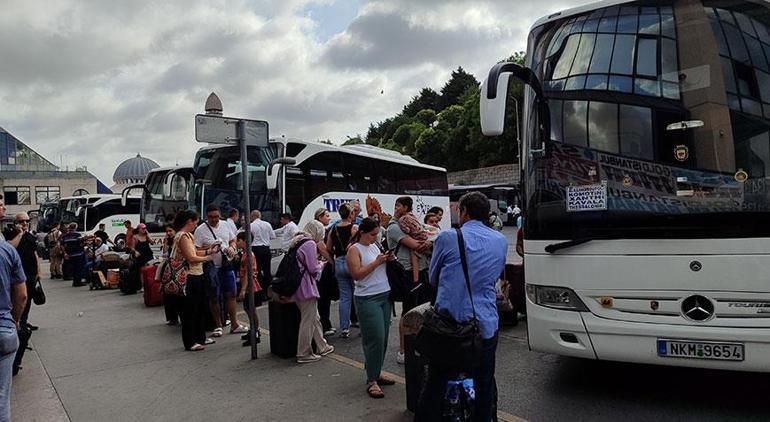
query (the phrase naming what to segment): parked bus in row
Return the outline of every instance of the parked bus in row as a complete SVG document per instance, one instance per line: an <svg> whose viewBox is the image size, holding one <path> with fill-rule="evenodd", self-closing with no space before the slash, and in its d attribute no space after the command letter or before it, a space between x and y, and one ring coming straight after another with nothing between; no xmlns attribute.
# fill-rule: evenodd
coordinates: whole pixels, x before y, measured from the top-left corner
<svg viewBox="0 0 770 422"><path fill-rule="evenodd" d="M534 350L592 359L752 371L770 371L770 287L766 275L770 270L770 65L770 3L761 1L660 0L656 1L606 1L549 15L535 23L529 34L525 68L506 62L494 66L483 84L480 107L483 133L498 136L504 129L506 92L511 75L526 84L522 147L525 257L529 346Z"/></svg>
<svg viewBox="0 0 770 422"><path fill-rule="evenodd" d="M129 219L135 227L140 219L139 210L141 196L127 196L124 201L120 194L93 194L61 198L59 202L59 221L64 224L77 223L78 231L85 235L91 235L98 230L100 224L105 224L105 231L113 242L117 243L125 238L125 231L124 222Z"/></svg>
<svg viewBox="0 0 770 422"><path fill-rule="evenodd" d="M414 212L420 220L431 207L439 206L449 214L446 171L442 168L422 164L412 158L396 152L367 145L337 146L291 139L272 139L267 147L248 146L248 161L250 201L251 209L262 211L262 219L271 223L275 229L279 227L279 215L284 212L291 213L295 222L301 227L311 220L316 209L322 207L328 208L333 218L337 218L340 204L353 201L360 201L363 216L377 215L380 219L387 220L392 216L395 199L403 194L414 198ZM203 146L197 153L192 167L179 167L153 170L142 186L142 221L158 234L179 208L185 206L204 215L206 206L213 203L219 206L225 219L232 208L242 211L242 188L240 151L238 146L222 145ZM273 244L276 254L280 254L280 240ZM448 217L440 223L446 228L451 224Z"/></svg>

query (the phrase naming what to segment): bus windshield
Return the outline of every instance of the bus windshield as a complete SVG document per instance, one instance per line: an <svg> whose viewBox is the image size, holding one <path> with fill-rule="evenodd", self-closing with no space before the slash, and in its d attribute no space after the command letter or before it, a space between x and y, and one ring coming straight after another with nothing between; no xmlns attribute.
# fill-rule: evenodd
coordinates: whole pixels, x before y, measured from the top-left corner
<svg viewBox="0 0 770 422"><path fill-rule="evenodd" d="M551 131L545 154L528 153L541 145L536 135L537 117L531 113L524 117L531 145L525 145L527 219L526 236L532 239L570 239L592 236L632 238L663 238L770 237L770 195L767 188L770 175L770 9L766 2L751 3L696 0L697 1L631 2L574 15L536 27L530 35L528 65L540 78L550 111ZM534 98L529 91L526 100L532 111Z"/></svg>
<svg viewBox="0 0 770 422"><path fill-rule="evenodd" d="M205 214L205 204L214 204L219 206L223 216L232 208L242 209L242 184L240 151L238 146L220 147L201 149L196 156L194 170L196 178L199 182L196 186L192 207ZM268 165L276 156L274 149L269 147L265 148L249 146L248 152L249 190L250 194L251 208L261 210L263 214L263 219L277 222L279 210L275 192L268 192L266 174ZM199 209L203 203L204 209Z"/></svg>

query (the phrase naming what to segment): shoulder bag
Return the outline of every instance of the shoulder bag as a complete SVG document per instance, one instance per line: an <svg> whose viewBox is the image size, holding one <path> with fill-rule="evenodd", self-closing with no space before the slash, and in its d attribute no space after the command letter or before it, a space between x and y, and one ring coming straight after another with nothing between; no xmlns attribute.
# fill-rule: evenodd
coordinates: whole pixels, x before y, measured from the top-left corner
<svg viewBox="0 0 770 422"><path fill-rule="evenodd" d="M185 288L187 280L187 272L189 268L187 261L177 255L177 247L181 240L181 236L179 241L175 242L169 257L161 265L161 275L160 279L162 291L166 294L182 296L186 296Z"/></svg>
<svg viewBox="0 0 770 422"><path fill-rule="evenodd" d="M229 247L229 245L221 247L220 252L222 259L220 269L223 271L237 271L239 268L239 263L234 259L230 259L227 254L224 253L223 248L225 247ZM217 240L217 237L210 225L206 221L205 224L211 233L215 241Z"/></svg>
<svg viewBox="0 0 770 422"><path fill-rule="evenodd" d="M404 302L407 298L414 284L411 274L411 271L407 271L398 259L397 255L401 245L399 244L394 250L394 255L396 259L386 262L386 270L390 291L389 297L392 302Z"/></svg>
<svg viewBox="0 0 770 422"><path fill-rule="evenodd" d="M437 310L435 305L431 307L424 313L422 325L417 335L417 350L429 360L430 364L462 372L470 371L477 366L481 351L482 341L479 324L472 295L463 236L460 229L456 229L458 240L459 253L467 289L473 311L473 318L467 322L459 322L449 315ZM441 289L440 284L436 289Z"/></svg>

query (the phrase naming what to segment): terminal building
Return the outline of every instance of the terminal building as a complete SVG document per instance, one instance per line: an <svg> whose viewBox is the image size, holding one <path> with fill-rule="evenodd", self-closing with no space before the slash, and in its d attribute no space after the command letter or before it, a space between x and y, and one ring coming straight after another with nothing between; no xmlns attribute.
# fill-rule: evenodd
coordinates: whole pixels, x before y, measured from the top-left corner
<svg viewBox="0 0 770 422"><path fill-rule="evenodd" d="M25 212L38 209L41 204L67 196L98 193L110 193L110 190L85 168L79 168L74 171L64 171L4 129L0 126L0 189L7 207L7 215L11 216L19 212Z"/></svg>

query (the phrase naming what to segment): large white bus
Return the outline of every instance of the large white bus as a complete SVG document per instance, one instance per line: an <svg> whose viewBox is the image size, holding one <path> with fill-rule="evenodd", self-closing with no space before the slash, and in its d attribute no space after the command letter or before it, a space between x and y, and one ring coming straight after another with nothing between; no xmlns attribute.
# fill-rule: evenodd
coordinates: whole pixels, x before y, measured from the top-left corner
<svg viewBox="0 0 770 422"><path fill-rule="evenodd" d="M141 197L135 196L128 196L123 204L121 195L113 194L95 194L61 198L59 202L59 210L61 222L67 224L73 222L77 223L78 231L85 235L91 235L98 230L100 224L105 224L105 231L111 240L116 243L120 240L125 238L125 231L124 222L129 219L135 228L139 221L139 209Z"/></svg>
<svg viewBox="0 0 770 422"><path fill-rule="evenodd" d="M363 217L376 214L383 220L392 217L395 200L398 196L409 195L414 199L414 212L420 220L434 205L443 208L446 216L441 223L444 228L450 227L446 169L422 164L412 158L396 152L367 145L337 146L294 139L271 139L268 147L248 147L248 159L250 202L251 210L261 210L263 220L270 222L274 228L279 228L279 214L289 212L300 228L313 218L314 211L322 206L330 210L333 219L338 217L339 204L356 200L360 201ZM204 215L207 204L219 205L224 219L232 208L242 211L242 191L240 151L238 146L213 145L202 147L197 153L192 167L161 168L151 171L143 186L142 219L152 231L160 233L164 223L170 222L176 211L185 206ZM280 254L280 238L272 244L276 255Z"/></svg>
<svg viewBox="0 0 770 422"><path fill-rule="evenodd" d="M524 237L529 345L534 350L593 359L751 371L770 371L770 190L770 3L763 1L670 0L666 1L607 1L550 15L536 22L529 33L526 68L503 62L494 66L482 87L481 108L483 133L494 136L503 132L507 86L511 76L526 83L523 124L525 136L520 155L523 167Z"/></svg>
<svg viewBox="0 0 770 422"><path fill-rule="evenodd" d="M337 146L294 139L272 140L268 148L249 148L250 192L251 208L261 210L264 219L277 227L280 212L290 212L300 227L313 218L314 209L325 206L336 219L339 204L356 200L361 202L362 216L377 214L387 219L392 214L395 198L406 194L414 198L414 213L421 219L431 207L438 206L448 212L449 206L445 169L422 164L412 158L396 152L367 145ZM241 172L239 148L234 146L209 146L198 151L193 167L196 179L191 205L205 212L201 207L211 203L218 204L225 214L231 208L241 208ZM449 227L448 221L441 222Z"/></svg>

